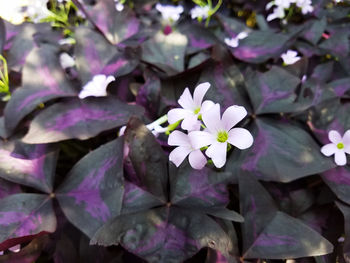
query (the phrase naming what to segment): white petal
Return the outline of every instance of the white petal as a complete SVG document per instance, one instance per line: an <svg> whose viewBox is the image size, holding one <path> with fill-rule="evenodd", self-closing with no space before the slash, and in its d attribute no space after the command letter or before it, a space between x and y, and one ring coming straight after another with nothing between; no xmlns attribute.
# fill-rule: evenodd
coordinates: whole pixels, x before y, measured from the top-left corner
<svg viewBox="0 0 350 263"><path fill-rule="evenodd" d="M339 132L335 130L331 130L328 135L329 140L333 143L337 144L341 142L342 142L342 137L339 133Z"/></svg>
<svg viewBox="0 0 350 263"><path fill-rule="evenodd" d="M185 146L189 147L191 146L190 139L187 134L184 133L180 131L176 130L169 135L168 140L168 144L172 146Z"/></svg>
<svg viewBox="0 0 350 263"><path fill-rule="evenodd" d="M186 110L181 108L177 108L169 111L167 115L168 117L168 121L171 125L172 124L189 116L193 115L193 113L188 110Z"/></svg>
<svg viewBox="0 0 350 263"><path fill-rule="evenodd" d="M212 108L215 104L213 101L207 100L203 102L201 106L201 109L199 114L203 114L202 113L207 111Z"/></svg>
<svg viewBox="0 0 350 263"><path fill-rule="evenodd" d="M206 93L210 87L210 83L207 82L199 84L196 88L195 87L193 98L194 104L197 106L201 106L202 102L203 99Z"/></svg>
<svg viewBox="0 0 350 263"><path fill-rule="evenodd" d="M246 149L250 147L253 143L254 140L252 135L251 134L247 129L241 128L235 128L229 131L228 142L236 147L240 149Z"/></svg>
<svg viewBox="0 0 350 263"><path fill-rule="evenodd" d="M337 151L335 154L334 161L335 159L335 163L339 166L343 166L346 165L347 159L346 160L346 155L344 151Z"/></svg>
<svg viewBox="0 0 350 263"><path fill-rule="evenodd" d="M342 139L343 143L347 146L349 145L350 147L350 130L347 130L344 134Z"/></svg>
<svg viewBox="0 0 350 263"><path fill-rule="evenodd" d="M194 150L196 151L192 151L189 155L189 162L192 168L197 169L201 169L206 165L207 161L207 160L203 153L199 150Z"/></svg>
<svg viewBox="0 0 350 263"><path fill-rule="evenodd" d="M182 108L190 110L195 110L195 105L193 101L192 96L188 88L186 88L183 93L180 97L178 101Z"/></svg>
<svg viewBox="0 0 350 263"><path fill-rule="evenodd" d="M185 130L191 131L196 130L198 130L198 127L199 129L201 124L198 120L198 116L193 113L193 114L186 117L184 119L181 124L181 128Z"/></svg>
<svg viewBox="0 0 350 263"><path fill-rule="evenodd" d="M321 149L322 154L324 154L326 156L330 156L334 154L339 150L335 144L332 143L324 145Z"/></svg>
<svg viewBox="0 0 350 263"><path fill-rule="evenodd" d="M202 118L205 125L210 132L216 134L218 130L222 130L223 128L223 126L221 122L220 111L220 105L218 104L216 104L207 111L202 113Z"/></svg>
<svg viewBox="0 0 350 263"><path fill-rule="evenodd" d="M178 167L184 160L191 151L191 149L187 147L183 147L181 146L176 148L170 153L169 158L169 160L175 164Z"/></svg>
<svg viewBox="0 0 350 263"><path fill-rule="evenodd" d="M211 145L206 151L206 155L211 158L214 164L217 168L219 168L223 167L226 162L227 148L227 142L221 143L217 141Z"/></svg>
<svg viewBox="0 0 350 263"><path fill-rule="evenodd" d="M229 131L229 130L233 127L244 118L247 114L247 113L246 109L242 106L233 105L233 106L228 107L223 114L222 118L222 122L224 125L225 130Z"/></svg>
<svg viewBox="0 0 350 263"><path fill-rule="evenodd" d="M192 131L188 135L193 148L195 149L199 149L203 147L211 144L215 142L216 140L216 139L213 134L203 131Z"/></svg>
<svg viewBox="0 0 350 263"><path fill-rule="evenodd" d="M237 36L237 38L241 40L247 37L248 37L248 33L246 32L240 32Z"/></svg>

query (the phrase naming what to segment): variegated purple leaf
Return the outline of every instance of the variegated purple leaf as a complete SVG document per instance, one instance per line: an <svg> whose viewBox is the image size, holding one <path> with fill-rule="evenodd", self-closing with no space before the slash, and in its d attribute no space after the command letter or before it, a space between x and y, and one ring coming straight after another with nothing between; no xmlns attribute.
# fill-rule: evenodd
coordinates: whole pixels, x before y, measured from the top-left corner
<svg viewBox="0 0 350 263"><path fill-rule="evenodd" d="M309 21L307 26L304 27L307 29L302 32L303 39L304 38L310 42L314 45L316 45L321 38L325 30L327 25L327 21L326 17L322 17L322 19L312 20Z"/></svg>
<svg viewBox="0 0 350 263"><path fill-rule="evenodd" d="M232 174L223 172L215 172L208 168L204 168L200 170L193 169L188 165L176 169L176 173L170 173L171 187L170 199L171 203L179 205L183 207L203 208L214 207L220 207L224 208L229 203L229 198L226 184L232 180Z"/></svg>
<svg viewBox="0 0 350 263"><path fill-rule="evenodd" d="M0 177L13 182L24 185L33 187L34 188L47 193L51 193L53 189L53 181L55 173L58 151L52 151L45 146L47 145L34 145L25 149L23 153L19 153L18 151L9 149L5 144L0 144ZM21 146L17 144L16 147Z"/></svg>
<svg viewBox="0 0 350 263"><path fill-rule="evenodd" d="M58 59L58 50L56 47L49 45L43 45L39 48L34 48L30 53L27 58L23 68L22 81L22 87L17 89L12 95L10 100L5 107L5 127L8 134L11 134L20 121L28 114L34 110L39 104L46 102L52 99L63 97L76 96L77 94L72 85L67 79Z"/></svg>
<svg viewBox="0 0 350 263"><path fill-rule="evenodd" d="M338 97L341 97L345 95L345 93L349 91L350 89L350 78L340 78L342 79L338 79L327 84L328 88L333 90Z"/></svg>
<svg viewBox="0 0 350 263"><path fill-rule="evenodd" d="M164 201L159 199L150 193L144 190L138 186L132 183L125 181L124 186L124 190L123 205L121 214L125 214L148 210L148 209L163 205L165 205Z"/></svg>
<svg viewBox="0 0 350 263"><path fill-rule="evenodd" d="M175 75L180 72L184 71L185 62L184 60L186 49L188 42L188 37L178 31L174 31L166 36L162 31L158 31L154 36L146 41L141 45L142 49L142 60L153 65L154 65L169 75Z"/></svg>
<svg viewBox="0 0 350 263"><path fill-rule="evenodd" d="M207 82L211 83L211 87L206 94L205 99L208 99L220 104L223 109L233 105L240 105L245 107L249 112L251 107L249 103L245 89L244 78L237 66L234 65L229 55L225 49L220 57L222 57L221 62L215 63L210 63L203 71L198 82L198 83Z"/></svg>
<svg viewBox="0 0 350 263"><path fill-rule="evenodd" d="M210 247L220 251L223 255L227 256L233 251L233 245L231 240L216 221L207 216L190 210L174 207L164 207L150 210L129 215L122 215L109 222L98 231L91 241L91 244L98 244L108 246L116 244L120 244L128 250L150 262L182 262L196 253L203 247Z"/></svg>
<svg viewBox="0 0 350 263"><path fill-rule="evenodd" d="M310 135L303 129L291 123L261 117L256 119L255 123L248 129L252 132L255 139L252 147L244 151L234 151L228 159L227 163L226 171L230 171L236 174L241 171L254 172L257 177L261 180L280 182L288 182L317 173L323 172L335 167L333 161L321 154L320 147Z"/></svg>
<svg viewBox="0 0 350 263"><path fill-rule="evenodd" d="M91 80L94 75L101 74L112 74L118 71L118 67L126 66L124 60L115 62L111 61L111 58L120 55L114 46L109 43L105 38L96 32L91 29L86 27L81 26L76 28L75 33L76 40L75 51L76 61L76 65L78 72L83 84L84 84ZM110 63L111 63L110 67L106 66Z"/></svg>
<svg viewBox="0 0 350 263"><path fill-rule="evenodd" d="M21 247L20 251L19 251L15 253L11 253L4 255L0 256L0 262L3 263L33 263L39 258L49 241L49 239L48 235L43 235L34 239L28 244L23 247Z"/></svg>
<svg viewBox="0 0 350 263"><path fill-rule="evenodd" d="M321 174L321 176L323 180L330 188L338 198L347 203L350 204L350 167L346 166L342 167L337 167L327 171Z"/></svg>
<svg viewBox="0 0 350 263"><path fill-rule="evenodd" d="M349 55L349 40L348 42L349 33L346 31L338 31L330 35L329 39L327 39L318 46L326 52L328 52L334 56L338 57L342 57L347 55L348 53Z"/></svg>
<svg viewBox="0 0 350 263"><path fill-rule="evenodd" d="M186 54L193 54L197 52L202 50L207 49L214 45L217 41L216 37L211 32L207 30L202 26L198 24L190 23L183 23L179 25L179 29L183 34L187 36L188 40L188 45L186 50Z"/></svg>
<svg viewBox="0 0 350 263"><path fill-rule="evenodd" d="M141 115L143 111L142 107L127 105L112 96L101 98L88 98L83 100L77 99L73 99L55 104L42 111L31 123L30 128L23 141L27 143L48 143L75 138L83 140L93 137L103 131L109 130L126 124L130 117L134 115Z"/></svg>
<svg viewBox="0 0 350 263"><path fill-rule="evenodd" d="M332 244L315 231L305 225L299 220L277 210L275 203L269 194L257 180L256 178L248 173L243 173L239 175L239 183L240 203L241 211L245 219L243 226L243 258L263 258L276 259L293 258L322 255L330 253L333 248ZM306 242L309 246L304 246Z"/></svg>
<svg viewBox="0 0 350 263"><path fill-rule="evenodd" d="M8 137L8 135L5 128L5 121L3 116L1 117L0 118L0 137L4 139Z"/></svg>
<svg viewBox="0 0 350 263"><path fill-rule="evenodd" d="M55 231L56 227L56 217L52 205L52 200L48 195L34 194L16 194L7 197L0 200L0 225L1 229L0 238L0 251L8 248L22 242L26 242L32 239L36 236L41 235L44 233L51 233Z"/></svg>
<svg viewBox="0 0 350 263"><path fill-rule="evenodd" d="M282 34L281 33L277 34L272 31L252 31L247 38L241 40L238 47L232 50L233 55L238 59L245 62L257 64L262 63L266 61L271 58L277 58L286 48L287 41L291 38L291 36Z"/></svg>
<svg viewBox="0 0 350 263"><path fill-rule="evenodd" d="M62 209L69 221L88 236L92 237L95 232L99 228L110 219L120 214L123 198L124 189L123 182L123 139L119 138L98 148L87 155L76 164L69 173L66 179L56 192L56 195Z"/></svg>
<svg viewBox="0 0 350 263"><path fill-rule="evenodd" d="M139 31L140 23L136 17L133 11L126 7L120 12L116 10L115 4L115 0L99 0L94 6L90 6L83 4L82 11L86 14L88 19L97 27L112 44L117 44L129 38L134 35Z"/></svg>
<svg viewBox="0 0 350 263"><path fill-rule="evenodd" d="M5 25L2 19L0 17L0 54L2 54L5 44L6 40L6 30Z"/></svg>
<svg viewBox="0 0 350 263"><path fill-rule="evenodd" d="M20 187L19 185L8 181L0 178L0 200L5 197L11 195L15 194L20 193L22 192Z"/></svg>
<svg viewBox="0 0 350 263"><path fill-rule="evenodd" d="M7 55L8 67L19 72L25 62L28 55L35 47L39 46L41 41L36 41L35 37L39 35L50 37L52 35L51 26L49 23L40 23L36 24L30 23L23 23L22 25L16 26L11 25L5 27L13 30L7 30L7 40L10 41L9 46L6 46L9 50ZM6 24L9 25L10 23Z"/></svg>
<svg viewBox="0 0 350 263"><path fill-rule="evenodd" d="M285 70L274 65L268 72L262 73L256 71L248 70L246 74L247 88L248 93L254 107L254 111L256 114L267 113L274 113L285 112L300 111L308 106L304 102L304 97L300 96L303 101L297 101L298 95L296 89L301 80L297 77L289 73Z"/></svg>
<svg viewBox="0 0 350 263"><path fill-rule="evenodd" d="M277 212L275 216L258 236L252 245L243 255L244 258L258 258L279 259L318 256L328 254L333 251L333 245L318 233L310 228L299 220L281 212Z"/></svg>
<svg viewBox="0 0 350 263"><path fill-rule="evenodd" d="M207 256L205 263L235 263L239 262L231 259L230 260L225 257L219 252L217 251L212 249L208 249Z"/></svg>
<svg viewBox="0 0 350 263"><path fill-rule="evenodd" d="M125 142L129 149L129 156L133 167L136 173L136 178L132 178L131 182L146 190L151 193L163 202L167 202L167 192L168 172L167 165L168 161L161 147L154 136L142 122L134 117L130 119L125 132Z"/></svg>
<svg viewBox="0 0 350 263"><path fill-rule="evenodd" d="M336 202L337 207L339 208L342 213L344 217L344 224L345 238L343 248L343 255L346 263L350 258L350 238L349 240L350 234L350 207L347 205L343 204L339 202Z"/></svg>
<svg viewBox="0 0 350 263"><path fill-rule="evenodd" d="M242 224L243 244L243 251L247 251L251 247L258 236L275 215L277 211L277 207L274 201L266 190L257 180L253 174L247 173L242 173L238 175L240 208L241 213L244 217L244 223Z"/></svg>

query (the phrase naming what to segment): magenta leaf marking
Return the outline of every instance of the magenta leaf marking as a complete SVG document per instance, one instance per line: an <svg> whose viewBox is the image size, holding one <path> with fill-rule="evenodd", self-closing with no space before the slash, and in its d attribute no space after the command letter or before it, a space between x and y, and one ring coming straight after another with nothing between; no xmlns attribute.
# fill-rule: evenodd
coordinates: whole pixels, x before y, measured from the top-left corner
<svg viewBox="0 0 350 263"><path fill-rule="evenodd" d="M343 167L337 167L322 174L324 178L328 181L335 183L339 185L346 185L350 186L350 172Z"/></svg>
<svg viewBox="0 0 350 263"><path fill-rule="evenodd" d="M274 235L272 234L264 233L259 236L259 237L254 243L255 246L261 246L265 247L276 246L283 246L287 245L289 246L293 246L297 244L297 242L294 238L287 236Z"/></svg>
<svg viewBox="0 0 350 263"><path fill-rule="evenodd" d="M19 224L11 235L13 237L19 237L29 235L35 233L35 231L38 227L38 225L41 225L43 221L41 215L39 214L32 213L28 214L21 212L16 212L10 211L8 212L0 212L0 225L3 226L8 226L12 224Z"/></svg>
<svg viewBox="0 0 350 263"><path fill-rule="evenodd" d="M52 126L52 123L48 123L46 128L50 131L62 131L77 124L81 122L83 123L87 121L97 121L114 120L118 120L121 114L112 113L108 111L93 109L87 107L83 105L79 108L69 111L57 117L56 121Z"/></svg>
<svg viewBox="0 0 350 263"><path fill-rule="evenodd" d="M99 186L102 182L104 178L105 173L116 164L117 160L116 158L111 158L106 160L100 168L92 171L88 174L77 188L66 194L69 196L73 197L78 205L84 203L86 211L93 217L104 222L108 220L110 216L110 210L101 198Z"/></svg>

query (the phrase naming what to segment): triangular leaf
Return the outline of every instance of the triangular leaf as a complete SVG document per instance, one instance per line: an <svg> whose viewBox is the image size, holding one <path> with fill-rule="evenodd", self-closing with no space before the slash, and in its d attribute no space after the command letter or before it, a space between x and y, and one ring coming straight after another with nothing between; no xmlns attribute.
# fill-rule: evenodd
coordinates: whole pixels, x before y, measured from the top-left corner
<svg viewBox="0 0 350 263"><path fill-rule="evenodd" d="M48 143L75 138L83 140L93 137L102 132L126 124L130 117L134 115L141 115L143 111L141 107L128 105L110 96L102 98L88 98L83 100L75 99L63 102L57 103L43 110L31 123L30 128L23 141L27 143Z"/></svg>

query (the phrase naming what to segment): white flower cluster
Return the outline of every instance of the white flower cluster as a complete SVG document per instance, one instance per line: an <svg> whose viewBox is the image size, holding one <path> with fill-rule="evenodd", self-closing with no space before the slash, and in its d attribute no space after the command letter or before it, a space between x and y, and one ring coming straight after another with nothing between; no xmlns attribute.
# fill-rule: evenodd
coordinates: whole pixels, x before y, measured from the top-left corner
<svg viewBox="0 0 350 263"><path fill-rule="evenodd" d="M241 32L235 37L229 38L225 38L224 40L226 44L227 45L233 48L234 48L238 47L239 43L239 40L241 40L247 37L248 37L248 33L246 32Z"/></svg>
<svg viewBox="0 0 350 263"><path fill-rule="evenodd" d="M47 4L48 0L10 0L6 1L2 0L0 3L0 17L14 24L20 24L24 22L26 17L29 17L34 23L38 23L41 19L45 18L50 15L50 11L47 8Z"/></svg>
<svg viewBox="0 0 350 263"><path fill-rule="evenodd" d="M302 14L307 14L313 12L314 9L312 5L312 1L310 0L276 0L269 2L266 6L266 10L270 9L270 8L274 7L273 12L267 16L267 21L271 21L275 19L284 19L286 15L285 10L286 9L290 8L291 5L294 4L301 9Z"/></svg>
<svg viewBox="0 0 350 263"><path fill-rule="evenodd" d="M221 117L220 105L209 100L203 101L204 96L210 87L210 83L206 82L198 85L195 89L192 97L188 88L185 89L178 102L182 108L177 108L173 109L168 112L168 122L171 124L181 121L181 128L187 131L187 133L177 130L173 131L169 136L168 140L168 144L172 146L178 146L169 154L169 159L178 167L188 155L190 165L195 169L201 169L207 164L207 157L212 159L213 164L218 168L225 166L227 151L230 144L240 149L245 149L250 147L253 143L253 138L250 132L243 128L233 128L248 114L244 107L235 105L228 107ZM203 152L205 148L205 155Z"/></svg>

